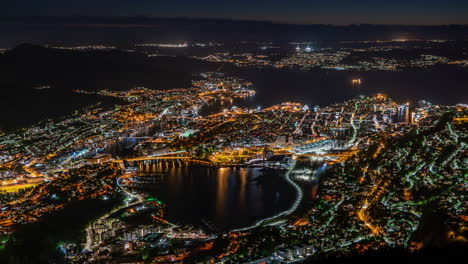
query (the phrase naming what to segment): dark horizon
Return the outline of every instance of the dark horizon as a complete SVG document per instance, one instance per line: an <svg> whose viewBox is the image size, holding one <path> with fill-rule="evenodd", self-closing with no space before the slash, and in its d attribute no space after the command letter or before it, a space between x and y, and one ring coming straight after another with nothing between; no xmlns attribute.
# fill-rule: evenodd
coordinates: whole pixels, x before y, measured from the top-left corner
<svg viewBox="0 0 468 264"><path fill-rule="evenodd" d="M211 0L200 0L195 2L190 0L166 1L157 1L142 0L137 3L123 0L107 0L97 1L85 0L71 3L55 0L47 0L39 2L30 0L5 3L0 12L1 16L10 15L16 16L35 15L53 15L72 16L77 14L91 16L131 16L140 15L158 17L180 17L216 19L223 18L238 20L271 21L292 24L387 24L430 25L453 24L468 24L468 4L455 0L440 1L436 0L414 0L410 1L398 0L389 1L377 0L357 0L353 1L339 0L326 1L294 0L286 2L280 0L258 1L241 0L230 2L222 2Z"/></svg>
<svg viewBox="0 0 468 264"><path fill-rule="evenodd" d="M127 46L140 43L160 41L165 42L188 42L211 41L233 42L240 41L266 41L278 43L284 43L297 41L320 42L383 40L388 41L401 39L412 40L426 40L437 39L466 41L468 37L468 25L397 25L363 24L340 25L324 24L291 24L266 21L202 18L195 19L187 17L116 16L25 16L11 16L0 17L0 33L3 37L0 41L0 48L12 48L22 43L30 43L44 45L56 45L107 44L119 46Z"/></svg>
<svg viewBox="0 0 468 264"><path fill-rule="evenodd" d="M0 17L0 23L25 23L40 22L48 24L61 23L65 21L75 24L81 20L100 20L103 22L107 22L109 26L121 20L138 20L142 22L171 21L181 21L214 22L248 23L254 23L276 25L299 26L333 26L338 27L361 26L386 26L390 27L394 26L403 27L442 27L457 26L468 27L468 20L464 23L450 23L430 24L418 23L414 24L408 23L369 23L365 22L345 23L300 23L284 21L262 19L210 17L175 16L163 16L141 15L96 15L75 14L71 15L34 15L4 16ZM129 24L129 26L139 26L134 24Z"/></svg>

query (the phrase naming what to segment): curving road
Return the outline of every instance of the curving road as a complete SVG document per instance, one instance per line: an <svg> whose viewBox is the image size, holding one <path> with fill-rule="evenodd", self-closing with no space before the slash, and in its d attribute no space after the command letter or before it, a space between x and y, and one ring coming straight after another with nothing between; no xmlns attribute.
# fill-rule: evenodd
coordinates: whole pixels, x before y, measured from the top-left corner
<svg viewBox="0 0 468 264"><path fill-rule="evenodd" d="M287 172L286 171L285 177L286 181L295 188L297 195L295 200L288 210L286 210L272 216L262 219L258 221L252 225L247 227L231 230L231 232L240 232L249 230L257 227L261 225L267 221L270 221L280 217L289 215L295 211L299 205L303 198L303 192L300 186L292 180L291 181L290 175L296 164L296 160L293 163Z"/></svg>

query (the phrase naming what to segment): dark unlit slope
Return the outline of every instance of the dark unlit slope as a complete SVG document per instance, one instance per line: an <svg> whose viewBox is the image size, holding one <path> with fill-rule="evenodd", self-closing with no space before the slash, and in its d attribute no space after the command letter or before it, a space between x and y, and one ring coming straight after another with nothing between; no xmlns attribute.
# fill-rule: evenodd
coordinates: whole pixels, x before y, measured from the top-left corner
<svg viewBox="0 0 468 264"><path fill-rule="evenodd" d="M123 90L138 86L142 86L152 89L184 88L189 86L194 73L216 69L217 65L181 57L159 57L149 58L142 54L126 52L116 50L106 51L101 50L85 51L74 51L48 48L27 44L22 44L0 56L0 90L2 94L0 98L0 128L8 129L12 127L29 125L31 123L45 118L61 116L81 107L103 101L105 105L110 105L116 102L108 98L79 95L72 92L73 89L94 90L102 89ZM40 90L32 89L39 86L50 86L50 89Z"/></svg>

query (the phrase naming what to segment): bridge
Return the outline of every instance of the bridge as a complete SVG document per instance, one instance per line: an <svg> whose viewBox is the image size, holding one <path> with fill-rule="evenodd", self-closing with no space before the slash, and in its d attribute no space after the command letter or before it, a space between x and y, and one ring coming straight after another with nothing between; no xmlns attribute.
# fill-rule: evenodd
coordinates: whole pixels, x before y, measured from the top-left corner
<svg viewBox="0 0 468 264"><path fill-rule="evenodd" d="M143 156L145 157L137 157L125 159L127 161L136 161L155 160L163 160L180 159L191 159L191 157L185 156L165 156L151 157L147 157ZM125 160L113 160L113 162L117 163L121 163Z"/></svg>
<svg viewBox="0 0 468 264"><path fill-rule="evenodd" d="M190 157L188 152L184 151L176 151L174 152L170 152L145 156L129 158L118 160L113 160L113 162L118 163L122 163L124 160L129 161L138 161L153 160L174 159L190 159L193 157Z"/></svg>
<svg viewBox="0 0 468 264"><path fill-rule="evenodd" d="M263 162L266 160L263 158L256 158L252 159L246 162L246 164L250 164Z"/></svg>

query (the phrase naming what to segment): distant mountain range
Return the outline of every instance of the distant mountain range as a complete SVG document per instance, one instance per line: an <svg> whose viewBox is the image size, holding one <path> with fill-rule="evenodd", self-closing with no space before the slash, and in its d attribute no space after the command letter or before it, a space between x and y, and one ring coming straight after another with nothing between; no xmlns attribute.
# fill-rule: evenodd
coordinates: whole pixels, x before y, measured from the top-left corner
<svg viewBox="0 0 468 264"><path fill-rule="evenodd" d="M0 45L7 46L17 45L21 42L30 42L42 44L49 43L100 43L131 44L138 42L165 41L270 41L280 42L301 41L339 41L362 40L421 39L440 39L463 40L468 39L468 25L415 26L411 25L377 25L367 24L345 25L307 25L285 24L261 21L210 19L173 18L136 17L91 17L85 16L53 17L29 16L27 17L0 17L0 31L2 38Z"/></svg>
<svg viewBox="0 0 468 264"><path fill-rule="evenodd" d="M174 17L163 17L141 16L95 16L75 15L73 16L4 16L0 18L0 22L45 23L49 23L53 24L58 23L88 23L123 24L147 24L147 25L164 23L169 24L202 23L210 24L214 23L231 24L258 24L281 25L312 27L323 26L345 27L350 26L371 26L394 27L440 27L436 25L411 25L397 24L393 25L389 24L356 24L344 25L322 24L301 24L283 23L270 21L254 20L246 20L206 18ZM448 26L463 26L468 27L468 25L439 25L443 27Z"/></svg>

